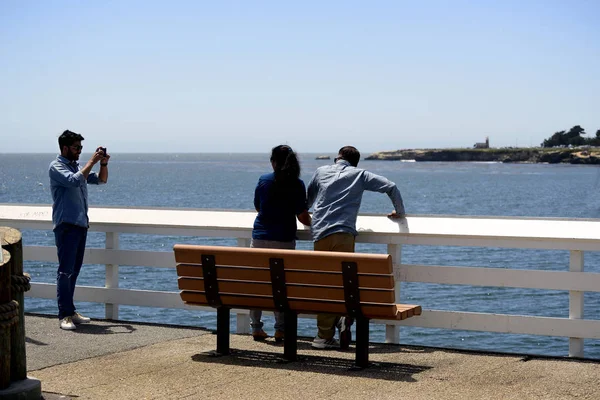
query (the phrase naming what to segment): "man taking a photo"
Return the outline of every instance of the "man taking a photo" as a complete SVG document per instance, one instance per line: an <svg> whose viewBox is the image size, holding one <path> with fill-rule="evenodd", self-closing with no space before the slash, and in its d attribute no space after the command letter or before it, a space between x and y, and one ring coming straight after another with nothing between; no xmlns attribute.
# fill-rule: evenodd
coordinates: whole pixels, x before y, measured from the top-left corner
<svg viewBox="0 0 600 400"><path fill-rule="evenodd" d="M61 135L58 140L60 152L56 159L51 162L49 168L49 174L53 203L53 228L59 263L57 274L57 291L58 313L61 329L68 330L76 330L76 324L90 322L90 318L83 316L76 311L73 301L75 286L83 261L89 224L87 184L103 184L107 182L108 176L108 162L111 156L106 153L106 148L98 147L84 167L80 168L78 161L83 147L80 143L85 139L79 134L66 130ZM92 168L100 161L100 173L92 172Z"/></svg>

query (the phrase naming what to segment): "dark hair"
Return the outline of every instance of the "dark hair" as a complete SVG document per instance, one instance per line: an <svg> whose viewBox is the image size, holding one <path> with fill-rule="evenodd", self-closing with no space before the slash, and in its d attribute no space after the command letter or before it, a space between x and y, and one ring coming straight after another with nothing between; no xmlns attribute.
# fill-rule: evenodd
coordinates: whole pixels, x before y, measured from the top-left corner
<svg viewBox="0 0 600 400"><path fill-rule="evenodd" d="M300 177L300 166L295 152L287 145L279 145L272 149L270 160L272 162L275 176L275 184L285 186L294 182Z"/></svg>
<svg viewBox="0 0 600 400"><path fill-rule="evenodd" d="M351 165L355 167L358 165L360 158L360 153L355 147L351 146L344 146L339 150L339 154L338 154L341 159L348 161Z"/></svg>
<svg viewBox="0 0 600 400"><path fill-rule="evenodd" d="M70 146L75 142L84 140L83 136L77 133L73 132L69 130L65 130L60 136L58 140L60 151L65 146Z"/></svg>

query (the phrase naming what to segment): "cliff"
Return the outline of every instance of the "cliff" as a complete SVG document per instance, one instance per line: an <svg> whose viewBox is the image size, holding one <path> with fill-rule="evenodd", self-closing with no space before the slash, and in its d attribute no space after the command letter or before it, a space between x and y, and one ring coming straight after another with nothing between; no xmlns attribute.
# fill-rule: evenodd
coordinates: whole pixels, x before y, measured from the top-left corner
<svg viewBox="0 0 600 400"><path fill-rule="evenodd" d="M600 148L562 148L558 149L550 148L512 148L490 149L410 149L391 151L385 151L374 153L364 159L369 160L404 160L450 162L490 162L521 163L543 163L600 164Z"/></svg>

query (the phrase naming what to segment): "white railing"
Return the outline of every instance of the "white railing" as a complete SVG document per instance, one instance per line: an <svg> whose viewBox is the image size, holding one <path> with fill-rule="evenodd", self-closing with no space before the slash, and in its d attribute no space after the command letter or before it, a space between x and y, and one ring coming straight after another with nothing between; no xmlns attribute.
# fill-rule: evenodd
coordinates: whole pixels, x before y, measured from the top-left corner
<svg viewBox="0 0 600 400"><path fill-rule="evenodd" d="M399 326L485 331L489 332L569 337L569 356L583 357L583 339L600 339L600 320L583 320L584 292L600 292L600 274L584 272L584 251L600 251L600 220L585 220L467 217L409 216L400 223L381 216L360 216L357 225L359 231L358 242L385 244L393 259L396 278L396 298L400 299L400 282L421 282L442 284L507 287L569 291L569 318L431 310L424 310L420 317L392 323L388 321L374 321L386 324L386 342L399 343ZM106 319L118 319L119 305L173 308L192 308L183 304L177 292L122 289L118 287L120 265L168 268L174 268L175 264L172 252L121 250L119 246L119 233L125 233L236 238L239 246L249 246L253 221L255 216L254 212L124 208L90 208L90 231L106 232L105 249L91 248L86 249L85 263L106 265L106 287L78 287L76 300L106 304ZM463 246L566 250L570 251L569 271L522 270L475 267L412 265L401 263L401 248L402 244L442 246ZM30 205L0 204L0 225L19 229L52 230L51 209L49 205L36 206ZM24 244L24 257L26 261L57 261L55 247L33 246ZM55 299L55 284L34 283L28 297ZM246 311L234 310L237 316L237 332L247 334L249 323ZM305 227L299 226L299 240L309 240L310 236Z"/></svg>

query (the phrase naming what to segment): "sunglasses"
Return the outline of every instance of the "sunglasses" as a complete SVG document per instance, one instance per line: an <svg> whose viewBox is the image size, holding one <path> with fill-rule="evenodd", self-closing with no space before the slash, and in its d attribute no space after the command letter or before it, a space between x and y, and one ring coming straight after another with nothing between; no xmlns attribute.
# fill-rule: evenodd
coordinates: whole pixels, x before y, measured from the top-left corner
<svg viewBox="0 0 600 400"><path fill-rule="evenodd" d="M75 150L76 151L82 150L83 148L83 146L79 145L71 145L73 146L68 146L71 148Z"/></svg>

